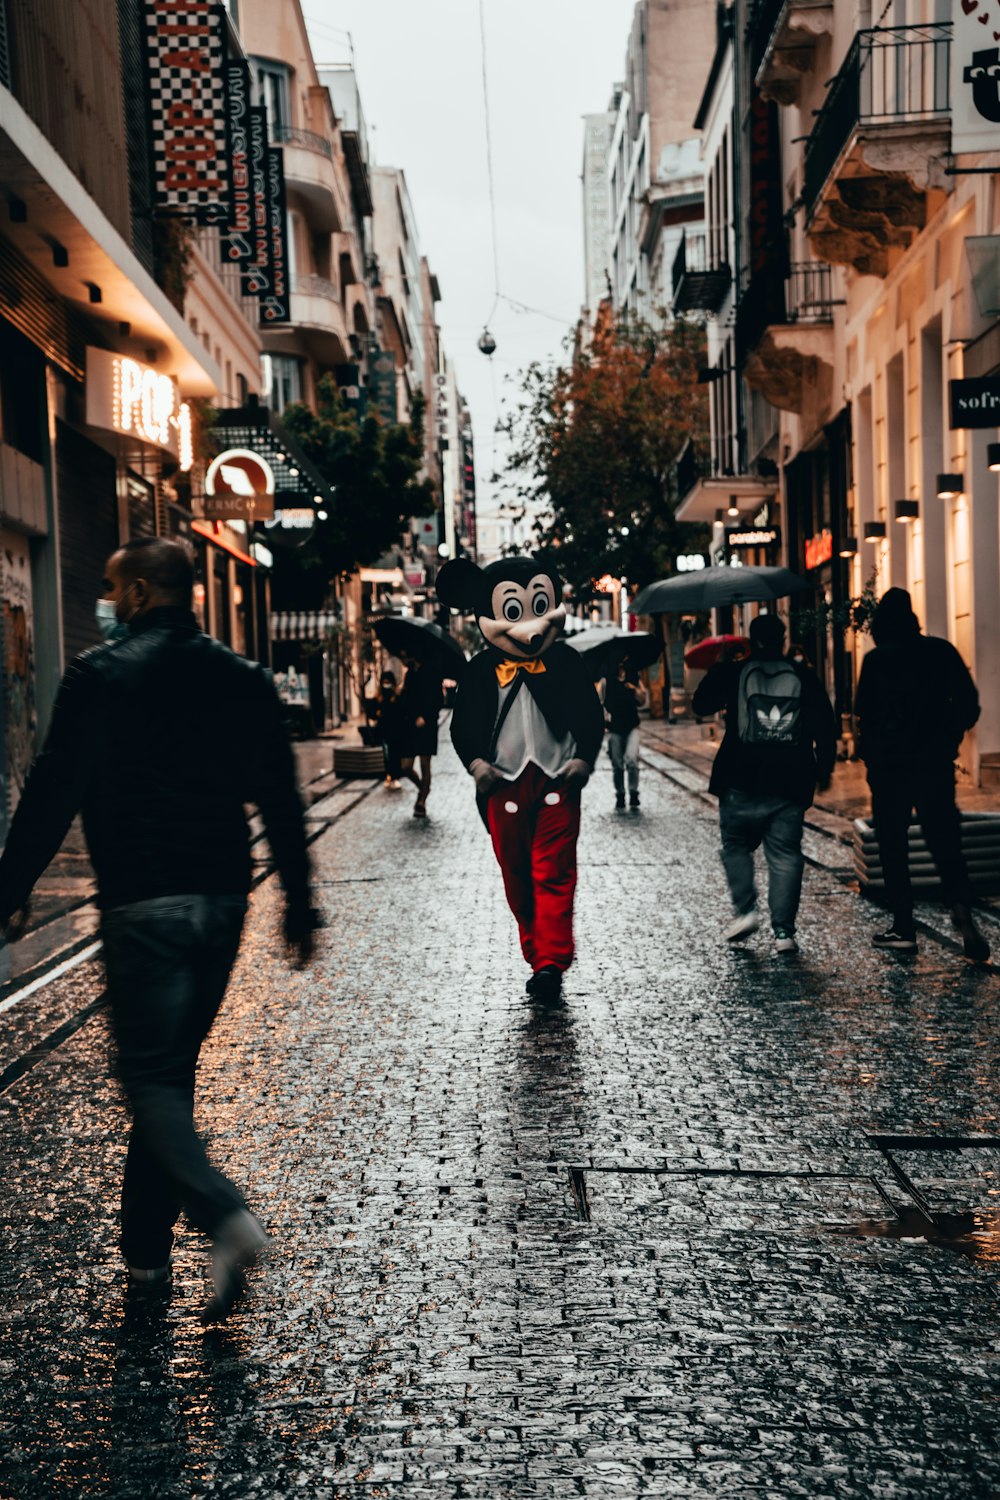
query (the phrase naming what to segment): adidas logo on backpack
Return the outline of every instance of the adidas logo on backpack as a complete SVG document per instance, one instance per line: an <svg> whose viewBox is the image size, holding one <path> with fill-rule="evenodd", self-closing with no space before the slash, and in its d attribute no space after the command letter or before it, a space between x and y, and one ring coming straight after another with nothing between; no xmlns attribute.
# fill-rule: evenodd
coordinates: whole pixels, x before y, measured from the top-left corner
<svg viewBox="0 0 1000 1500"><path fill-rule="evenodd" d="M799 744L801 734L802 680L793 665L781 660L752 660L745 668L741 677L738 698L738 732L740 740L748 744L789 746Z"/></svg>

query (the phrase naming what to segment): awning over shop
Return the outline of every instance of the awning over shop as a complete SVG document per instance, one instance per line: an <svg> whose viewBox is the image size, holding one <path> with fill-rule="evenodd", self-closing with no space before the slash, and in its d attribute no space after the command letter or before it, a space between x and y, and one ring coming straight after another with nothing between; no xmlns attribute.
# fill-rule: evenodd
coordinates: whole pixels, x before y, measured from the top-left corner
<svg viewBox="0 0 1000 1500"><path fill-rule="evenodd" d="M333 631L339 622L335 611L301 611L297 612L277 612L270 615L270 640L275 641L309 641L322 639Z"/></svg>
<svg viewBox="0 0 1000 1500"><path fill-rule="evenodd" d="M275 505L277 509L332 508L335 502L335 491L323 478L284 429L279 419L267 406L251 403L244 407L224 409L215 414L209 437L217 453L230 449L248 449L265 459L274 473L275 485Z"/></svg>
<svg viewBox="0 0 1000 1500"><path fill-rule="evenodd" d="M727 516L731 507L741 516L752 513L774 498L777 488L776 482L763 481L755 477L741 475L698 479L677 506L675 514L678 520L689 522L713 522L719 509Z"/></svg>

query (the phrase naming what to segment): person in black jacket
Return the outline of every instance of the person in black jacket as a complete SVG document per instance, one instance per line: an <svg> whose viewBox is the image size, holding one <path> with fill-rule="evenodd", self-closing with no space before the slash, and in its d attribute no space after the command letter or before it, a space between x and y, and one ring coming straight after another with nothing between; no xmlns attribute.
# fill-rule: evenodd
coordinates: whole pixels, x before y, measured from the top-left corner
<svg viewBox="0 0 1000 1500"><path fill-rule="evenodd" d="M562 976L574 956L573 917L581 793L593 769L603 737L603 714L596 688L579 654L558 640L565 618L559 577L542 559L514 556L481 568L463 558L445 564L437 578L437 593L443 605L474 612L488 647L470 660L458 687L452 724L452 742L474 780L480 813L489 830L502 873L508 903L517 921L523 955L533 971L526 988L535 1000L552 1003L561 995Z"/></svg>
<svg viewBox="0 0 1000 1500"><path fill-rule="evenodd" d="M872 797L872 811L892 926L873 938L874 946L915 953L917 947L909 866L908 829L914 808L969 958L985 962L990 950L971 914L972 891L962 851L960 820L955 798L955 761L964 734L978 721L980 710L977 689L958 651L947 640L922 634L907 591L891 587L878 602L871 626L876 649L865 655L854 705L860 726L859 753L865 763Z"/></svg>
<svg viewBox="0 0 1000 1500"><path fill-rule="evenodd" d="M426 806L432 779L432 758L437 754L439 717L443 704L442 679L433 667L425 665L405 653L400 655L406 669L406 675L399 701L404 725L404 746L401 764L403 773L417 785L417 796L412 815L419 819L426 817ZM413 768L417 758L420 763L419 777Z"/></svg>
<svg viewBox="0 0 1000 1500"><path fill-rule="evenodd" d="M768 900L776 950L794 954L798 946L795 934L804 865L801 847L804 817L817 787L828 786L836 757L836 722L828 697L814 672L782 657L785 629L778 615L767 614L756 617L750 627L751 654L746 660L718 662L707 674L693 696L693 711L699 718L726 709L726 731L713 766L709 790L719 798L722 857L735 913L724 934L728 942L742 941L759 927L753 853L763 843L769 874Z"/></svg>
<svg viewBox="0 0 1000 1500"><path fill-rule="evenodd" d="M0 918L10 941L22 933L31 889L59 848L75 815L80 812L97 881L108 992L119 1072L133 1115L121 1202L121 1243L133 1285L167 1282L174 1226L181 1212L212 1239L213 1297L205 1311L206 1322L224 1316L242 1289L243 1273L268 1243L237 1187L211 1166L192 1122L198 1053L220 1007L240 940L252 874L245 803L257 803L285 890L285 938L301 964L310 959L315 925L303 814L277 692L263 669L201 633L190 610L194 571L186 546L154 537L127 543L109 559L98 616L108 630L125 623L127 636L86 652L71 665L59 690L46 740L27 780L0 864Z"/></svg>

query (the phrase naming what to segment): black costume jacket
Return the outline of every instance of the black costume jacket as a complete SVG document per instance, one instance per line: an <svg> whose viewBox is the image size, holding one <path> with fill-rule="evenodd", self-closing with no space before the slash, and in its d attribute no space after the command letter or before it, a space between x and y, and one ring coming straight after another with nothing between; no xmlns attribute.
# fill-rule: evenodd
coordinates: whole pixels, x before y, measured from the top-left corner
<svg viewBox="0 0 1000 1500"><path fill-rule="evenodd" d="M546 671L534 674L518 671L513 692L529 690L554 736L560 740L569 732L574 738L577 757L593 768L599 754L604 728L602 707L590 674L577 651L558 641L540 659ZM506 658L494 648L488 647L470 660L458 686L451 730L454 747L467 769L476 758L492 763L498 738L499 687L495 667Z"/></svg>
<svg viewBox="0 0 1000 1500"><path fill-rule="evenodd" d="M28 777L0 863L0 918L6 920L20 906L60 846L76 813L81 811L102 909L167 894L240 894L249 890L252 870L245 802L257 804L288 897L289 913L304 917L309 911L309 869L303 814L279 699L265 670L200 632L193 614L179 608L154 608L131 624L129 638L93 648L74 661L60 686L45 744Z"/></svg>

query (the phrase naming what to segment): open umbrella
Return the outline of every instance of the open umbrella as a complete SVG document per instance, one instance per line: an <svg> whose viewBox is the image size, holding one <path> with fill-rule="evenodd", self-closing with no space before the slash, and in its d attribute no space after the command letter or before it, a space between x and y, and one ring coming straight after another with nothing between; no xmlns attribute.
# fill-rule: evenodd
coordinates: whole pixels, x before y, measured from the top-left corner
<svg viewBox="0 0 1000 1500"><path fill-rule="evenodd" d="M715 566L693 573L684 573L654 582L642 590L628 608L632 614L680 613L698 612L725 605L772 601L800 591L810 586L800 576L783 567L758 565L737 567Z"/></svg>
<svg viewBox="0 0 1000 1500"><path fill-rule="evenodd" d="M750 645L748 637L728 634L704 639L689 647L684 654L685 665L694 670L707 670L716 663L721 655L729 648L743 647L746 651Z"/></svg>
<svg viewBox="0 0 1000 1500"><path fill-rule="evenodd" d="M627 657L631 666L638 668L649 667L661 653L662 644L658 637L649 632L629 631L613 625L596 625L574 635L566 642L582 656L595 681L616 671L620 662Z"/></svg>
<svg viewBox="0 0 1000 1500"><path fill-rule="evenodd" d="M457 680L466 665L466 658L458 642L432 621L415 617L389 616L374 621L373 632L391 654L404 653L412 659L432 668L442 676Z"/></svg>

